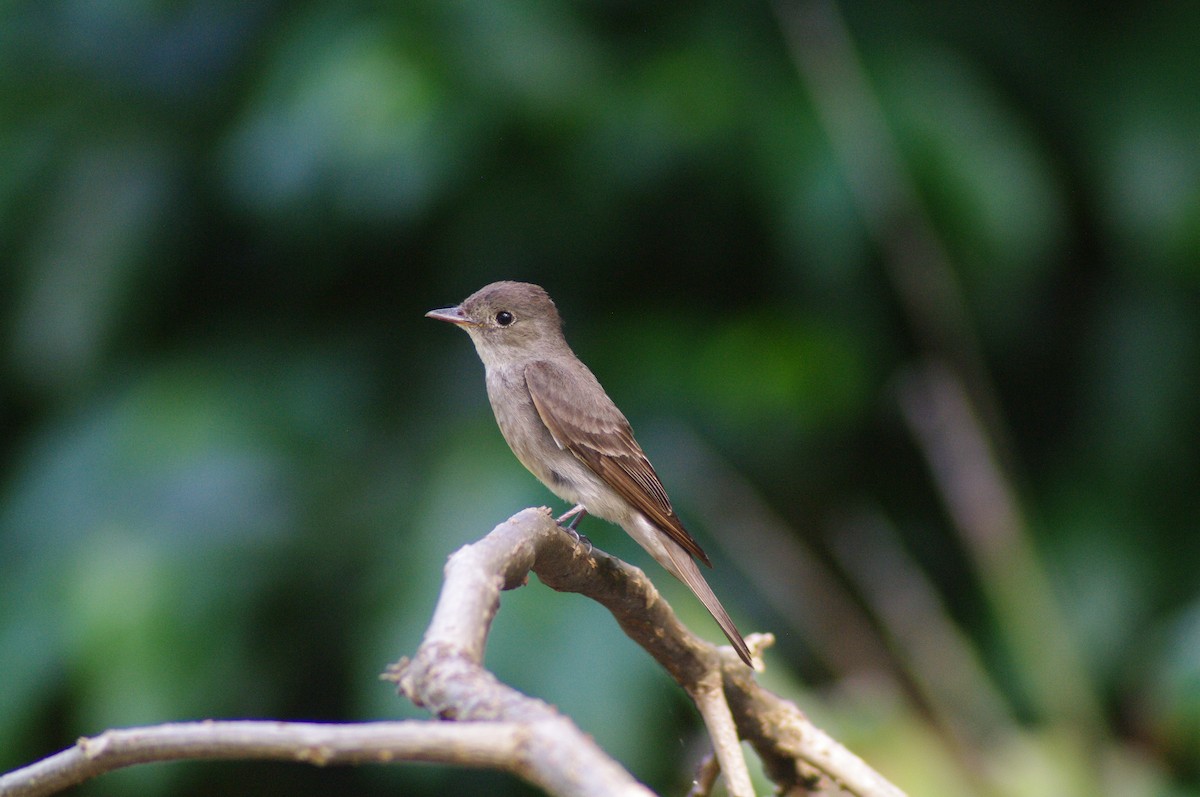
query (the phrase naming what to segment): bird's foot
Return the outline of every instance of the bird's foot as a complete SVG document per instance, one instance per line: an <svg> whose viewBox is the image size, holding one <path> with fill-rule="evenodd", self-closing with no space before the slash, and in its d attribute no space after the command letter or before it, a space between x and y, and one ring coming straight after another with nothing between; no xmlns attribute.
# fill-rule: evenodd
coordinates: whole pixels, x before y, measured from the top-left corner
<svg viewBox="0 0 1200 797"><path fill-rule="evenodd" d="M588 555L592 552L593 548L592 544L588 538L577 531L576 528L581 519L588 513L582 504L579 504L556 519L556 522L578 542L586 546ZM564 526L564 521L571 521Z"/></svg>
<svg viewBox="0 0 1200 797"><path fill-rule="evenodd" d="M574 529L570 527L564 527L564 529L580 543L585 547L585 555L590 555L593 551L593 545L588 537L578 532Z"/></svg>

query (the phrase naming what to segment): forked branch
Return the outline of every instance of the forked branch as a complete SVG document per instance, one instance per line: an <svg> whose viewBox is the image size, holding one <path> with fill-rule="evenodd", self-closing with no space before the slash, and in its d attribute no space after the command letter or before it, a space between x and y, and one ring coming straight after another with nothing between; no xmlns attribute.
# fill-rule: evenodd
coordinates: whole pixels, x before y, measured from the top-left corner
<svg viewBox="0 0 1200 797"><path fill-rule="evenodd" d="M651 793L555 708L503 684L481 665L500 591L524 584L530 571L555 590L578 592L608 607L625 632L658 660L695 701L708 728L729 794L740 797L754 794L738 740L749 741L781 794L810 794L834 786L861 797L904 797L901 791L812 724L794 704L764 689L730 648L713 646L689 633L641 571L597 550L586 550L562 531L544 508L519 512L478 542L458 550L447 563L445 582L432 621L416 654L390 667L387 675L409 699L447 721L328 724L240 721L187 723L108 731L31 765L0 776L0 797L39 797L52 794L108 771L135 764L176 760L284 760L320 765L421 761L508 771L556 797L649 797ZM747 639L756 656L773 641L769 635L752 635Z"/></svg>

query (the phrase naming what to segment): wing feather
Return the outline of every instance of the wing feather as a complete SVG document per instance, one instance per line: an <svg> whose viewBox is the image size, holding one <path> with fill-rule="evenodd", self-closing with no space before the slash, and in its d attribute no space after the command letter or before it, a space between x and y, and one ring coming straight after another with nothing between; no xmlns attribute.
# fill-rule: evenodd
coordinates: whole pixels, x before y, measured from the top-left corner
<svg viewBox="0 0 1200 797"><path fill-rule="evenodd" d="M690 554L711 567L709 558L679 520L653 467L634 438L628 422L588 370L570 375L562 365L540 359L525 366L525 380L537 412L559 446L569 451L631 505ZM572 378L585 378L594 383L596 390L589 392L593 398L587 401L569 400L567 385Z"/></svg>

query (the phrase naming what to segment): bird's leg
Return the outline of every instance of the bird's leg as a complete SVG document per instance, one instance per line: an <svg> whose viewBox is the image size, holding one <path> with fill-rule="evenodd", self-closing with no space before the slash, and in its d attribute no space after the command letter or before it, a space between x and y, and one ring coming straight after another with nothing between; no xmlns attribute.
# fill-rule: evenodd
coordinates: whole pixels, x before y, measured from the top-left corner
<svg viewBox="0 0 1200 797"><path fill-rule="evenodd" d="M582 504L578 504L557 518L556 522L573 537L579 542L587 546L587 551L590 555L593 546L587 537L577 532L576 528L578 524L587 513L585 508ZM563 525L566 520L572 521L569 524Z"/></svg>
<svg viewBox="0 0 1200 797"><path fill-rule="evenodd" d="M566 521L573 518L572 522L566 527L571 530L575 529L579 522L587 513L586 508L581 504L576 504L573 508L557 518L556 521L560 526Z"/></svg>

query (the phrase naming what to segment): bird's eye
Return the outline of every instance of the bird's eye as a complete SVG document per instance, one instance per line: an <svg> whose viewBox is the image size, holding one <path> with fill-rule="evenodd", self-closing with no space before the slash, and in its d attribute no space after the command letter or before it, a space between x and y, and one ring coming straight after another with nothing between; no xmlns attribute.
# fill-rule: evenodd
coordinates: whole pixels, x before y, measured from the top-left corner
<svg viewBox="0 0 1200 797"><path fill-rule="evenodd" d="M513 323L515 319L512 313L508 311L503 310L496 313L495 318L497 324L503 327L505 327Z"/></svg>

